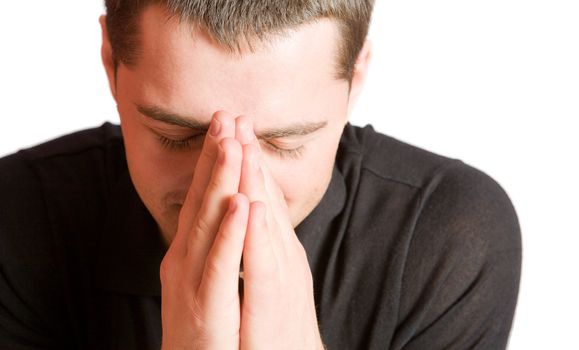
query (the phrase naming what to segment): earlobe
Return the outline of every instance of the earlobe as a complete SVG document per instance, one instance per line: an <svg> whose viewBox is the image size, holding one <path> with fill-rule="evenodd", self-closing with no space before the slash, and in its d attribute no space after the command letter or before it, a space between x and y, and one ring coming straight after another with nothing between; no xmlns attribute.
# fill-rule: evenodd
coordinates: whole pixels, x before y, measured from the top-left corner
<svg viewBox="0 0 579 350"><path fill-rule="evenodd" d="M101 56L104 68L108 79L110 90L116 102L117 99L116 88L116 82L115 65L113 57L113 53L108 34L107 30L106 21L106 15L101 15L99 20L101 27L102 35L102 39Z"/></svg>
<svg viewBox="0 0 579 350"><path fill-rule="evenodd" d="M366 79L373 52L372 43L370 39L366 39L364 44L358 56L353 73L351 86L350 90L348 110L348 114L350 114L353 107L357 101L366 81Z"/></svg>

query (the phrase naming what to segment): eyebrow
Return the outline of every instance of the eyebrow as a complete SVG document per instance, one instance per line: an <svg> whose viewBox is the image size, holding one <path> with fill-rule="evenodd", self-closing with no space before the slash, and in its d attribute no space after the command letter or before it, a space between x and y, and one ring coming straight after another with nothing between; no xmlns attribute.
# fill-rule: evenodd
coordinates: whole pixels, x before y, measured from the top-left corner
<svg viewBox="0 0 579 350"><path fill-rule="evenodd" d="M167 111L155 106L149 107L143 106L136 104L138 111L145 116L155 120L169 124L192 129L202 131L207 131L209 127L209 123L205 123L199 122L196 118L192 117L187 117L178 115L178 114Z"/></svg>
<svg viewBox="0 0 579 350"><path fill-rule="evenodd" d="M167 111L157 106L149 106L151 107L136 105L138 111L145 116L161 122L198 131L206 132L209 127L209 123L205 123L198 121L195 117L189 116L183 116L173 112ZM296 136L305 136L325 127L327 125L327 121L320 122L298 123L277 128L271 128L262 130L258 133L256 133L257 138L266 140Z"/></svg>

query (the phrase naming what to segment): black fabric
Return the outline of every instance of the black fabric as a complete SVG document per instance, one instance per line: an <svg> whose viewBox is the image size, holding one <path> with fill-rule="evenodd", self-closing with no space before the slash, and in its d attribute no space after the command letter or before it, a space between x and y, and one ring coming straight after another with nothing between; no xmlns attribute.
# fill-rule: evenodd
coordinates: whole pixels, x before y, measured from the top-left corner
<svg viewBox="0 0 579 350"><path fill-rule="evenodd" d="M518 293L521 258L520 229L516 213L506 193L491 177L460 160L447 158L375 132L371 127L360 128L347 124L342 137L330 185L318 206L295 230L306 250L314 278L315 298L323 341L329 349L500 349L506 347ZM106 123L101 127L72 134L0 159L0 349L159 349L161 338L159 265L166 250L153 219L137 195L128 173L119 126Z"/></svg>

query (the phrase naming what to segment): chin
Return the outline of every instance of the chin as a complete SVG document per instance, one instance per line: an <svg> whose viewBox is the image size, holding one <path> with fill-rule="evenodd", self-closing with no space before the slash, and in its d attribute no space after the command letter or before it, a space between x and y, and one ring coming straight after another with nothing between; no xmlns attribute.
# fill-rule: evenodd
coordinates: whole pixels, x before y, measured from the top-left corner
<svg viewBox="0 0 579 350"><path fill-rule="evenodd" d="M289 214L291 215L291 219L292 225L294 229L313 211L321 199L321 198L314 202L310 202L308 206L302 207L295 215L293 214Z"/></svg>

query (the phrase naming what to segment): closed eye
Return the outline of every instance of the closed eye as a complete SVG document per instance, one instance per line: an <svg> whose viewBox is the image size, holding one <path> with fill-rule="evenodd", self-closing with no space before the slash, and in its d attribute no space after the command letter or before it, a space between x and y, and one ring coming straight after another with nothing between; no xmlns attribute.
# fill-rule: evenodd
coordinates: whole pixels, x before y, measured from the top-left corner
<svg viewBox="0 0 579 350"><path fill-rule="evenodd" d="M293 148L283 148L278 146L271 142L267 141L262 142L266 149L283 159L299 159L302 154L304 149L303 145Z"/></svg>
<svg viewBox="0 0 579 350"><path fill-rule="evenodd" d="M157 138L161 145L167 149L173 151L179 151L186 150L191 148L195 145L202 144L205 134L200 133L186 138L180 139L174 139L166 137L162 135L157 134Z"/></svg>

